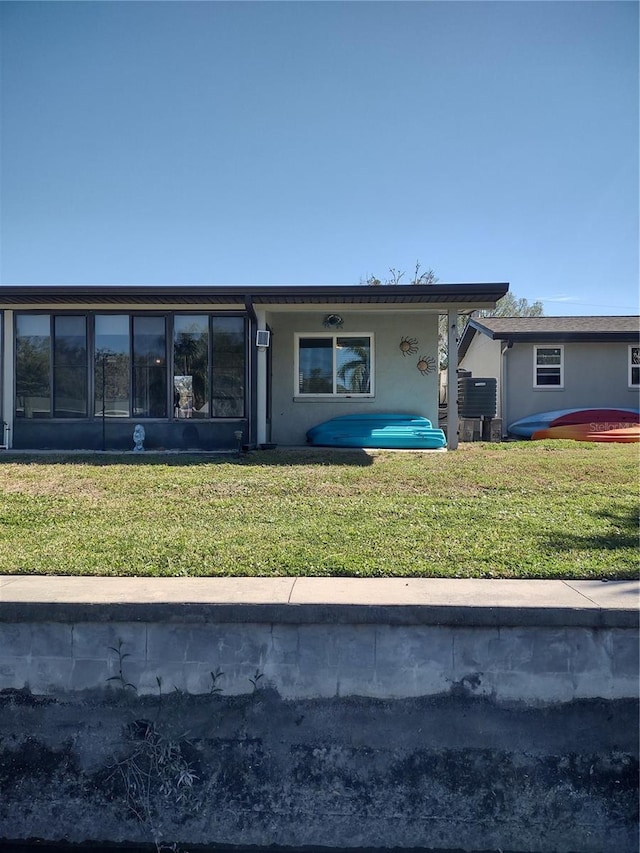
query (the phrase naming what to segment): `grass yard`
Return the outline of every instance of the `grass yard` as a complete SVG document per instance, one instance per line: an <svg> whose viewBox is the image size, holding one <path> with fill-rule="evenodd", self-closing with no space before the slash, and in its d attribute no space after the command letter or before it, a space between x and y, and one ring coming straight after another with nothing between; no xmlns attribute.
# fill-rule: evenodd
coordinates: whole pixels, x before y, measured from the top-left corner
<svg viewBox="0 0 640 853"><path fill-rule="evenodd" d="M227 575L291 575L477 577L634 578L638 576L638 446L553 441L462 445L456 453L333 452L320 450L259 452L240 458L172 455L4 456L0 458L0 573L166 576Z"/></svg>

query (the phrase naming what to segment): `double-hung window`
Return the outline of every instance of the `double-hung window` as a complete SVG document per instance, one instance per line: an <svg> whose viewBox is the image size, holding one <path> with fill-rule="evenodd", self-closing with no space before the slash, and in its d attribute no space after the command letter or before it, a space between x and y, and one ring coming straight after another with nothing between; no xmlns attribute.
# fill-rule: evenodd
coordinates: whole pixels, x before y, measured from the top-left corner
<svg viewBox="0 0 640 853"><path fill-rule="evenodd" d="M296 335L296 357L294 395L298 397L310 396L355 397L369 397L373 395L373 334L354 335L314 333Z"/></svg>
<svg viewBox="0 0 640 853"><path fill-rule="evenodd" d="M629 345L628 364L628 383L630 388L640 388L640 346L634 345Z"/></svg>
<svg viewBox="0 0 640 853"><path fill-rule="evenodd" d="M534 346L534 388L564 388L564 369L563 346Z"/></svg>

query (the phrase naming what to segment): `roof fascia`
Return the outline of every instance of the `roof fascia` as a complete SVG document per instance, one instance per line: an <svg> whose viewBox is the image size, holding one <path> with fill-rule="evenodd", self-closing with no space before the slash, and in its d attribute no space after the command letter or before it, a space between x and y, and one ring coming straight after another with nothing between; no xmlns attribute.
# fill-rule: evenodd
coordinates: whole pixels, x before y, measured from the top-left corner
<svg viewBox="0 0 640 853"><path fill-rule="evenodd" d="M618 331L620 332L541 332L537 333L529 332L514 333L498 332L488 335L493 339L508 341L515 343L532 343L541 342L546 343L585 342L599 343L616 342L632 342L640 340L640 333Z"/></svg>
<svg viewBox="0 0 640 853"><path fill-rule="evenodd" d="M174 297L176 301L192 304L228 301L245 305L248 298L253 304L362 305L424 305L461 311L490 307L508 291L508 284L473 284L448 285L340 286L267 286L262 287L156 286L101 285L91 286L68 285L34 286L3 286L0 290L0 304L15 304L21 302L32 304L61 303L91 303L106 299L116 304L133 301L139 304L168 303Z"/></svg>

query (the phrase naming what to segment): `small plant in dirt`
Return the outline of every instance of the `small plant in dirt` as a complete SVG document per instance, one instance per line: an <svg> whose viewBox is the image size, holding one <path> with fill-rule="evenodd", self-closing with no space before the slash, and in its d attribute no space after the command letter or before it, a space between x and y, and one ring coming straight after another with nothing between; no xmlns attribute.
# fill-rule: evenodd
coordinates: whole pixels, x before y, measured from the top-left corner
<svg viewBox="0 0 640 853"><path fill-rule="evenodd" d="M168 845L163 842L165 814L177 807L190 815L196 815L203 804L197 787L198 778L192 756L194 749L185 735L169 738L163 733L156 722L141 719L132 722L126 727L125 736L127 750L125 754L115 759L111 766L110 780L116 790L121 792L124 797L128 813L148 829L158 852L168 850L178 852L176 843Z"/></svg>

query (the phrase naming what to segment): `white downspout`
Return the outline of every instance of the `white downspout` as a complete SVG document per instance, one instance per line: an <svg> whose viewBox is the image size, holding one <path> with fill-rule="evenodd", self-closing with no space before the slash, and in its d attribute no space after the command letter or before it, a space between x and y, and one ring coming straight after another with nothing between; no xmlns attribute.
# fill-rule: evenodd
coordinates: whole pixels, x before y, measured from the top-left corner
<svg viewBox="0 0 640 853"><path fill-rule="evenodd" d="M447 387L447 442L449 450L455 450L458 446L458 402L457 369L458 327L458 311L449 309L447 314L448 342Z"/></svg>
<svg viewBox="0 0 640 853"><path fill-rule="evenodd" d="M501 437L507 436L507 414L506 409L507 393L506 389L507 379L507 352L511 347L511 342L507 342L501 349L499 382L500 416L502 425L501 430Z"/></svg>
<svg viewBox="0 0 640 853"><path fill-rule="evenodd" d="M4 325L2 337L3 349L1 362L2 366L2 403L1 410L3 419L7 425L6 431L0 433L0 445L4 445L6 439L7 447L11 449L13 442L14 412L14 402L13 398L14 384L14 314L13 310L4 310Z"/></svg>
<svg viewBox="0 0 640 853"><path fill-rule="evenodd" d="M257 374L256 378L257 382L256 421L256 441L257 445L263 444L267 442L267 349L259 346L257 354ZM266 310L261 308L256 308L257 328L261 330L266 330Z"/></svg>

